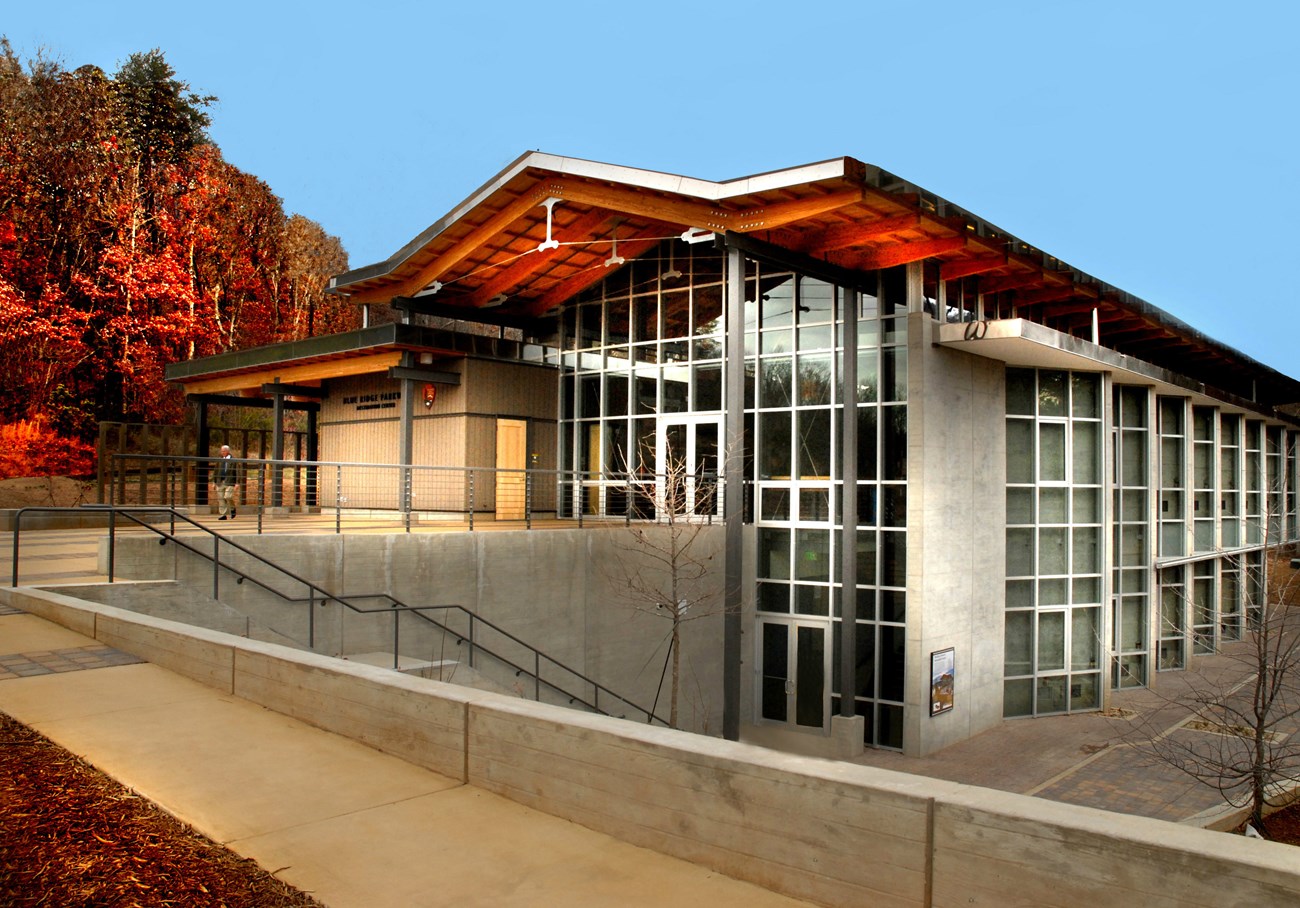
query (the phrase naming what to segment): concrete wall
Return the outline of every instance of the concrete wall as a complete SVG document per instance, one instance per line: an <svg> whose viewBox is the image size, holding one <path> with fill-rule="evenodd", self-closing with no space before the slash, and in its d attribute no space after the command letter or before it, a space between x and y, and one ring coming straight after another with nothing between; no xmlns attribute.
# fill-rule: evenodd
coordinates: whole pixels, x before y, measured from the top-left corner
<svg viewBox="0 0 1300 908"><path fill-rule="evenodd" d="M511 531L322 536L239 536L237 542L329 590L349 597L386 592L410 606L460 604L553 658L645 708L653 707L665 663L671 623L663 611L647 608L629 590L632 578L666 589L666 575L631 534L640 531L662 548L669 530L661 525L554 531ZM701 732L722 728L722 526L696 526L695 554L720 566L700 584L680 592L694 603L683 633L680 726ZM155 540L122 536L117 541L116 573L119 578L176 580L199 595L213 596L212 564L173 545L159 546ZM390 615L358 615L338 604L315 605L315 651L333 656L392 651L393 619ZM288 604L250 582L238 584L224 571L215 598L274 632L307 646L309 603ZM468 662L468 648L409 615L398 627L401 654L412 660ZM293 599L304 599L307 588L227 547L221 558ZM476 641L531 671L532 655L518 645L481 628ZM513 668L487 660L474 665L496 684L531 695L531 679L517 677ZM544 663L542 677L568 684L573 677ZM665 679L656 714L667 717L669 684ZM464 620L448 615L450 626L467 631ZM386 603L372 599L358 604L383 609Z"/></svg>
<svg viewBox="0 0 1300 908"><path fill-rule="evenodd" d="M907 618L904 749L909 755L926 755L996 725L1002 719L1005 577L1005 377L1002 363L934 346L937 323L919 312L909 318ZM952 711L930 716L930 654L951 647L955 650L955 699Z"/></svg>
<svg viewBox="0 0 1300 908"><path fill-rule="evenodd" d="M1294 905L1300 897L1300 870L1292 847L866 767L793 756L744 745L449 686L163 621L40 591L0 589L0 599L166 668L333 732L344 734L422 766L600 831L818 904L909 907L1134 905L1149 908Z"/></svg>

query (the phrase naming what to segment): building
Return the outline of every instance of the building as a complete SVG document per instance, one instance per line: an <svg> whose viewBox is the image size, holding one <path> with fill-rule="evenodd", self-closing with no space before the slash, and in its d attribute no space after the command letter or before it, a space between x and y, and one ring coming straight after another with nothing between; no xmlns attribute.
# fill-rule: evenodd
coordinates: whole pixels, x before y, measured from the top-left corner
<svg viewBox="0 0 1300 908"><path fill-rule="evenodd" d="M1077 270L928 191L849 157L719 183L532 152L522 156L386 261L338 275L331 286L369 312L362 331L177 364L168 373L192 394L296 399L319 413L320 460L558 470L544 495L560 519L589 514L654 517L653 483L673 460L688 465L687 508L726 525L726 590L736 607L724 631L726 734L802 735L833 753L864 744L927 754L1010 718L1100 709L1109 689L1143 684L1240 635L1260 593L1264 545L1297 539L1297 423L1280 409L1300 401L1300 384L1197 331L1166 312ZM442 501L436 508L507 507L499 479L493 502Z"/></svg>

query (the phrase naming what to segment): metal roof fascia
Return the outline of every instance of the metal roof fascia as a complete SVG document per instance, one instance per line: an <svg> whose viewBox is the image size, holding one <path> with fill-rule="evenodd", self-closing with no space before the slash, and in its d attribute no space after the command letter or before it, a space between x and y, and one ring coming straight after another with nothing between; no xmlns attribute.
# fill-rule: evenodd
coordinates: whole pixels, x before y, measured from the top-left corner
<svg viewBox="0 0 1300 908"><path fill-rule="evenodd" d="M177 382L232 370L264 367L306 358L351 352L360 352L370 348L405 342L418 342L419 339L405 340L398 329L414 327L395 323L390 323L338 334L321 336L218 354L208 357L167 364L164 376L166 381Z"/></svg>

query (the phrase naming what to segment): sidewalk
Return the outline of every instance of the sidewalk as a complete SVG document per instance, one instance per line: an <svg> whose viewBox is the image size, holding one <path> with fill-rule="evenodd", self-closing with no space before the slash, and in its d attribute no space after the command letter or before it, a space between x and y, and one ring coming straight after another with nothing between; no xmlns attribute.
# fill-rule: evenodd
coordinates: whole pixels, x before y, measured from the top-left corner
<svg viewBox="0 0 1300 908"><path fill-rule="evenodd" d="M335 908L409 908L413 906L664 905L705 904L715 908L774 908L807 904L552 817L183 678L39 618L6 608L0 616L0 708L227 847Z"/></svg>

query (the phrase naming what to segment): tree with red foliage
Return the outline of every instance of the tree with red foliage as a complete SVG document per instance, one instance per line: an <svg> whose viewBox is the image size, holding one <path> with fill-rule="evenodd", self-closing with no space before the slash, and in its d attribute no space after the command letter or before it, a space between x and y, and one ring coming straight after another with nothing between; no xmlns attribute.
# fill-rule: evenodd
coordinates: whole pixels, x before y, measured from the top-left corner
<svg viewBox="0 0 1300 908"><path fill-rule="evenodd" d="M92 65L69 72L43 55L23 66L6 40L0 37L0 367L9 379L0 386L0 423L39 420L45 431L89 441L99 420L172 421L182 414L180 394L162 382L167 362L355 327L356 309L327 301L323 290L329 274L346 269L347 258L337 240L300 215L286 217L280 201L262 181L225 162L206 134L212 97L193 92L157 50L131 56L111 78Z"/></svg>

